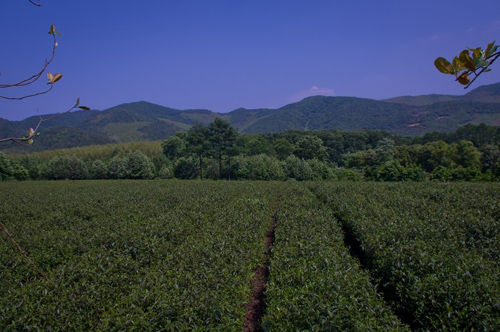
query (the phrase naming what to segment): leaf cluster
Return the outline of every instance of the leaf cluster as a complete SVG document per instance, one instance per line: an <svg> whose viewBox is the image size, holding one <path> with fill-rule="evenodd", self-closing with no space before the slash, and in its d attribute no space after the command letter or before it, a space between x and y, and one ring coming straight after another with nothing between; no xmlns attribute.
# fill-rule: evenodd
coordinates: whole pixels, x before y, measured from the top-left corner
<svg viewBox="0 0 500 332"><path fill-rule="evenodd" d="M500 53L496 51L498 50L499 46L492 42L484 50L480 47L474 48L469 48L464 50L450 62L446 59L442 57L438 57L434 62L437 69L442 73L454 75L457 81L461 84L467 87L482 73L491 71L490 66L498 57ZM471 81L471 76L473 77Z"/></svg>

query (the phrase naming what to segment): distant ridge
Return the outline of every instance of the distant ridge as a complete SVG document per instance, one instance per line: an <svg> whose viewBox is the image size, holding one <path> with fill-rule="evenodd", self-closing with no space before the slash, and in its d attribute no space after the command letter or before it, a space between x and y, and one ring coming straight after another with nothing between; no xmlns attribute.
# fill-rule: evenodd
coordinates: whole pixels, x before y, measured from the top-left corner
<svg viewBox="0 0 500 332"><path fill-rule="evenodd" d="M188 129L197 122L206 125L213 121L218 116L228 121L242 133L254 133L277 132L288 130L326 130L330 129L359 130L363 129L384 130L394 134L414 136L433 131L450 132L468 123L477 124L482 122L491 125L500 125L500 83L479 87L462 96L442 95L405 96L382 100L348 97L313 96L277 109L248 109L240 108L228 113L218 113L203 109L179 110L143 101L123 104L101 111L94 110L74 112L46 123L40 131L41 135L32 146L26 148L31 151L38 151L56 148L120 142L151 140L161 140ZM39 117L30 117L21 121L11 121L0 118L0 133L2 137L25 134L26 130L35 125ZM25 149L20 145L0 144L0 149L14 150Z"/></svg>
<svg viewBox="0 0 500 332"><path fill-rule="evenodd" d="M440 102L455 101L471 101L487 103L500 103L500 83L481 86L461 96L457 95L444 95L434 94L414 96L402 96L383 100L385 101L415 106L420 106L429 105Z"/></svg>

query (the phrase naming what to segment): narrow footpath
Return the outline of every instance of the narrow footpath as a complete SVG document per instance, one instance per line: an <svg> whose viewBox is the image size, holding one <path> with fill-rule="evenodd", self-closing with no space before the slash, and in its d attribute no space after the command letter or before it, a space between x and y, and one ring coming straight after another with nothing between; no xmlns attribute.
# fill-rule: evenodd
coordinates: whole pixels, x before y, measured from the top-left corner
<svg viewBox="0 0 500 332"><path fill-rule="evenodd" d="M246 306L247 310L245 316L245 323L243 329L244 332L254 332L263 331L260 323L265 313L266 308L265 293L267 283L269 279L269 269L273 246L275 238L275 231L277 220L277 214L280 207L280 193L277 198L276 205L270 226L265 235L264 248L265 249L261 265L254 270L254 276L252 282L252 289L250 299Z"/></svg>

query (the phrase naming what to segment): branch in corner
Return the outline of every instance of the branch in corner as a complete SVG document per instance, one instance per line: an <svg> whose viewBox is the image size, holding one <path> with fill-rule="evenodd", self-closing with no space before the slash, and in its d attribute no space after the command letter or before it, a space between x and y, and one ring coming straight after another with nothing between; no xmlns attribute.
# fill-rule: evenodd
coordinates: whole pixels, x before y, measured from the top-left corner
<svg viewBox="0 0 500 332"><path fill-rule="evenodd" d="M30 85L34 83L42 76L49 66L53 61L55 57L56 51L58 44L56 35L59 34L54 25L51 24L49 32L53 39L52 50L50 58L45 60L44 64L38 72L20 81L13 83L0 83L0 89L3 89L19 87L24 87ZM49 88L43 91L22 96L18 97L12 97L8 96L0 95L0 99L15 100L20 100L40 95L47 93L51 91L53 87L53 84L57 81L51 81L49 76L54 77L58 75L59 79L63 76L60 74L56 74L55 76L48 72Z"/></svg>

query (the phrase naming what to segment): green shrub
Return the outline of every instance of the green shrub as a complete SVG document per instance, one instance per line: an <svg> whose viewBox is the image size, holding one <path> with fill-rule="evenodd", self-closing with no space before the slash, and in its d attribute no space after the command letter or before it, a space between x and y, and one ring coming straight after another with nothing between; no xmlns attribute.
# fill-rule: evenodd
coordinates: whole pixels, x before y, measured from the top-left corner
<svg viewBox="0 0 500 332"><path fill-rule="evenodd" d="M122 157L118 156L114 156L111 160L108 165L108 177L112 179L124 179L128 177L127 162L127 158Z"/></svg>
<svg viewBox="0 0 500 332"><path fill-rule="evenodd" d="M52 158L49 162L45 171L46 172L45 176L46 178L55 180L66 179L76 180L88 178L89 173L86 164L80 159L74 156L63 155Z"/></svg>
<svg viewBox="0 0 500 332"><path fill-rule="evenodd" d="M134 151L128 155L126 162L127 172L128 170L128 177L132 179L150 179L154 178L154 166L150 159L140 151Z"/></svg>
<svg viewBox="0 0 500 332"><path fill-rule="evenodd" d="M8 179L12 177L14 172L14 167L12 159L8 157L5 153L0 152L0 180L4 180Z"/></svg>
<svg viewBox="0 0 500 332"><path fill-rule="evenodd" d="M433 169L430 175L430 179L432 180L439 181L449 181L453 180L453 169L440 165Z"/></svg>
<svg viewBox="0 0 500 332"><path fill-rule="evenodd" d="M177 160L175 164L174 171L174 173L175 177L181 179L193 179L197 177L199 172L197 163L195 159L191 157L182 157L178 159Z"/></svg>
<svg viewBox="0 0 500 332"><path fill-rule="evenodd" d="M413 163L406 166L401 165L398 160L392 160L378 167L374 167L376 180L387 181L424 181L426 177L425 173L421 167Z"/></svg>
<svg viewBox="0 0 500 332"><path fill-rule="evenodd" d="M319 160L317 159L312 159L307 161L310 167L312 172L312 177L311 175L312 180L322 180L331 179L334 177L331 169L329 168L327 163Z"/></svg>
<svg viewBox="0 0 500 332"><path fill-rule="evenodd" d="M292 155L285 159L284 166L286 173L287 177L295 179L301 181L307 180L311 180L313 175L312 169L309 164L305 160L301 159L294 155Z"/></svg>
<svg viewBox="0 0 500 332"><path fill-rule="evenodd" d="M108 169L106 165L103 161L98 159L93 162L90 168L90 175L92 179L106 179L108 176Z"/></svg>
<svg viewBox="0 0 500 332"><path fill-rule="evenodd" d="M332 171L336 179L340 181L361 181L362 179L360 172L353 169L340 168L336 168L332 170Z"/></svg>
<svg viewBox="0 0 500 332"><path fill-rule="evenodd" d="M158 173L158 177L161 179L168 179L173 178L174 175L173 172L172 168L168 166L163 166Z"/></svg>
<svg viewBox="0 0 500 332"><path fill-rule="evenodd" d="M471 181L480 180L482 175L478 167L474 166L465 167L459 166L455 168L454 167L452 174L452 176L453 180L458 181Z"/></svg>

